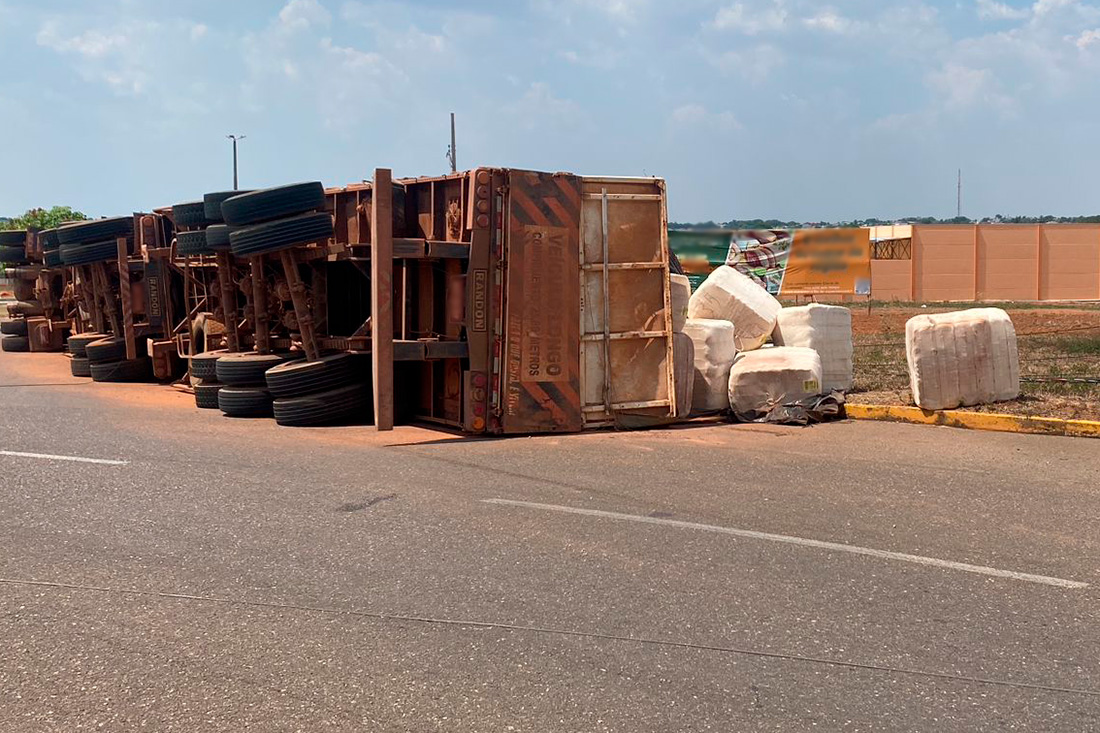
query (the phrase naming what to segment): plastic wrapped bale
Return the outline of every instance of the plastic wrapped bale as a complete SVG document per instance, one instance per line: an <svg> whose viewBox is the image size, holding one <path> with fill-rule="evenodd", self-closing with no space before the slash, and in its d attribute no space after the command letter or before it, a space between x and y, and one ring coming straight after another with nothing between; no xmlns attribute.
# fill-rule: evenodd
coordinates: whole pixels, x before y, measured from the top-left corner
<svg viewBox="0 0 1100 733"><path fill-rule="evenodd" d="M686 275L671 274L670 278L671 282L670 295L672 314L673 330L679 332L683 331L688 315L688 307L691 295L691 285Z"/></svg>
<svg viewBox="0 0 1100 733"><path fill-rule="evenodd" d="M821 392L822 369L820 356L812 349L801 347L776 347L740 354L731 369L728 385L729 402L735 416L742 421L752 421L764 418L776 408L816 398Z"/></svg>
<svg viewBox="0 0 1100 733"><path fill-rule="evenodd" d="M688 319L683 331L692 340L694 347L694 387L692 412L701 413L727 410L729 406L728 387L730 371L737 354L734 325L728 321L708 319Z"/></svg>
<svg viewBox="0 0 1100 733"><path fill-rule="evenodd" d="M779 302L756 282L731 267L724 265L714 270L690 298L688 316L692 319L713 319L730 321L735 327L736 348L742 352L759 349L773 332L781 306Z"/></svg>
<svg viewBox="0 0 1100 733"><path fill-rule="evenodd" d="M777 346L805 347L817 351L822 363L822 389L827 392L851 390L853 383L853 353L851 312L847 307L816 304L784 308L779 313L773 340Z"/></svg>
<svg viewBox="0 0 1100 733"><path fill-rule="evenodd" d="M906 351L913 399L921 408L934 410L976 405L1015 399L1020 393L1019 361L1016 334L1010 318L1006 312L997 308L978 308L957 312L916 316L906 323Z"/></svg>
<svg viewBox="0 0 1100 733"><path fill-rule="evenodd" d="M692 411L694 387L694 381L695 348L693 340L687 334L678 332L673 335L674 378L675 382L676 408L676 418L681 419L687 418Z"/></svg>

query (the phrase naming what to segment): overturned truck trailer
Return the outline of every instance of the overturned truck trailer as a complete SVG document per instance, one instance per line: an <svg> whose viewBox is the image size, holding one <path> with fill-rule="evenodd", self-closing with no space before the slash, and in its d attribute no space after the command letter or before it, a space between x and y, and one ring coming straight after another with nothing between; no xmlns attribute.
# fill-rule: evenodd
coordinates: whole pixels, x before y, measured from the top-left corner
<svg viewBox="0 0 1100 733"><path fill-rule="evenodd" d="M374 182L327 191L337 234L330 244L326 312L330 331L367 299L347 280L342 287L338 263L344 261L369 276L369 308L358 312L366 317L348 340L348 348L372 352L375 424L385 430L396 420L437 422L472 433L509 434L568 432L603 426L633 427L670 421L686 414L691 405L678 404L671 302L665 186L661 179L593 177L506 169L483 168L442 177L392 180L388 170L377 170Z"/></svg>

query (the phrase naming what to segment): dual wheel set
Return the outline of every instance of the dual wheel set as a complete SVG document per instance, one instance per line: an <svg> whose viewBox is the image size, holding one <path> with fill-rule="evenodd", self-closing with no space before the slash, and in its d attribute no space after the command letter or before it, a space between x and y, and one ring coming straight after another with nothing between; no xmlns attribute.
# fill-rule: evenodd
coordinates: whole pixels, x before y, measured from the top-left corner
<svg viewBox="0 0 1100 733"><path fill-rule="evenodd" d="M13 289L17 302L7 305L7 312L10 320L0 323L0 350L7 352L30 352L30 337L27 319L45 315L45 307L35 299L35 284L32 278L16 278ZM25 230L0 231L0 263L8 267L22 268L31 264L27 256L25 243L27 234ZM48 249L45 263L50 266ZM47 233L41 232L39 238ZM48 238L45 245L49 246Z"/></svg>
<svg viewBox="0 0 1100 733"><path fill-rule="evenodd" d="M214 351L194 355L190 361L190 374L198 408L219 410L230 417L274 417L278 425L309 426L358 422L371 406L367 367L361 356L341 352L311 360L301 359L300 354ZM326 201L322 183L312 181L256 191L209 193L202 200L173 206L173 218L179 230L176 235L176 255L189 256L231 253L235 258L246 259L328 239L334 235L332 216L324 210Z"/></svg>
<svg viewBox="0 0 1100 733"><path fill-rule="evenodd" d="M225 415L233 417L274 417L278 424L288 426L313 426L359 422L372 408L369 380L369 357L343 352L308 361L284 354L230 353L215 350L191 358L191 375L197 408L220 409Z"/></svg>
<svg viewBox="0 0 1100 733"><path fill-rule="evenodd" d="M327 239L334 235L332 216L325 211L324 186L319 182L293 184L255 191L226 191L206 194L202 200L172 206L174 224L181 229L176 235L177 256L211 255L226 251L243 258L277 251L305 243Z"/></svg>
<svg viewBox="0 0 1100 733"><path fill-rule="evenodd" d="M152 361L140 352L136 359L127 359L125 339L99 333L86 333L71 336L67 342L70 355L70 365L72 376L89 377L98 382L146 382L153 378ZM144 340L138 340L139 350L144 344Z"/></svg>

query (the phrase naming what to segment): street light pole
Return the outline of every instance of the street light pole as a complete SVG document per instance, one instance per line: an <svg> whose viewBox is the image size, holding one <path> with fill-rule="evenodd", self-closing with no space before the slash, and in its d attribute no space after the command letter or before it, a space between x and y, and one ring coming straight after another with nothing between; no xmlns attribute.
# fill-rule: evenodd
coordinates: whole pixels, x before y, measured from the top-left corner
<svg viewBox="0 0 1100 733"><path fill-rule="evenodd" d="M233 134L225 136L232 140L233 150L233 191L239 190L238 179L238 152L237 147L238 141L247 138L243 135L238 136Z"/></svg>

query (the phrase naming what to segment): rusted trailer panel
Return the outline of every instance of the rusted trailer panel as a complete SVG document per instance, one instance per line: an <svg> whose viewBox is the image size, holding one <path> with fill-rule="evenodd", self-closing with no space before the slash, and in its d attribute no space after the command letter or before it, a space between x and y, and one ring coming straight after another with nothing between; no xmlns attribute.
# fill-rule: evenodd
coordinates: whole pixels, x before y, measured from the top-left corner
<svg viewBox="0 0 1100 733"><path fill-rule="evenodd" d="M567 432L610 425L630 426L669 419L676 414L664 183L658 179L597 178L509 169L478 169L467 173L431 179L404 179L382 193L394 210L392 287L382 284L380 290L393 295L394 360L421 362L398 370L396 410L411 404L414 418L450 424L472 432L509 434ZM353 190L337 195L338 229L350 236L370 229L375 240L380 234L373 221L364 227L363 214L377 208L375 191L356 188L352 205ZM387 382L384 362L375 362L376 378ZM372 291L377 298L383 278L375 273ZM371 255L390 248L374 244Z"/></svg>
<svg viewBox="0 0 1100 733"><path fill-rule="evenodd" d="M677 410L673 363L673 339L665 188L663 180L648 178L588 178L583 179L582 232L583 236L582 281L584 408L586 426L614 425L627 426L675 417Z"/></svg>

